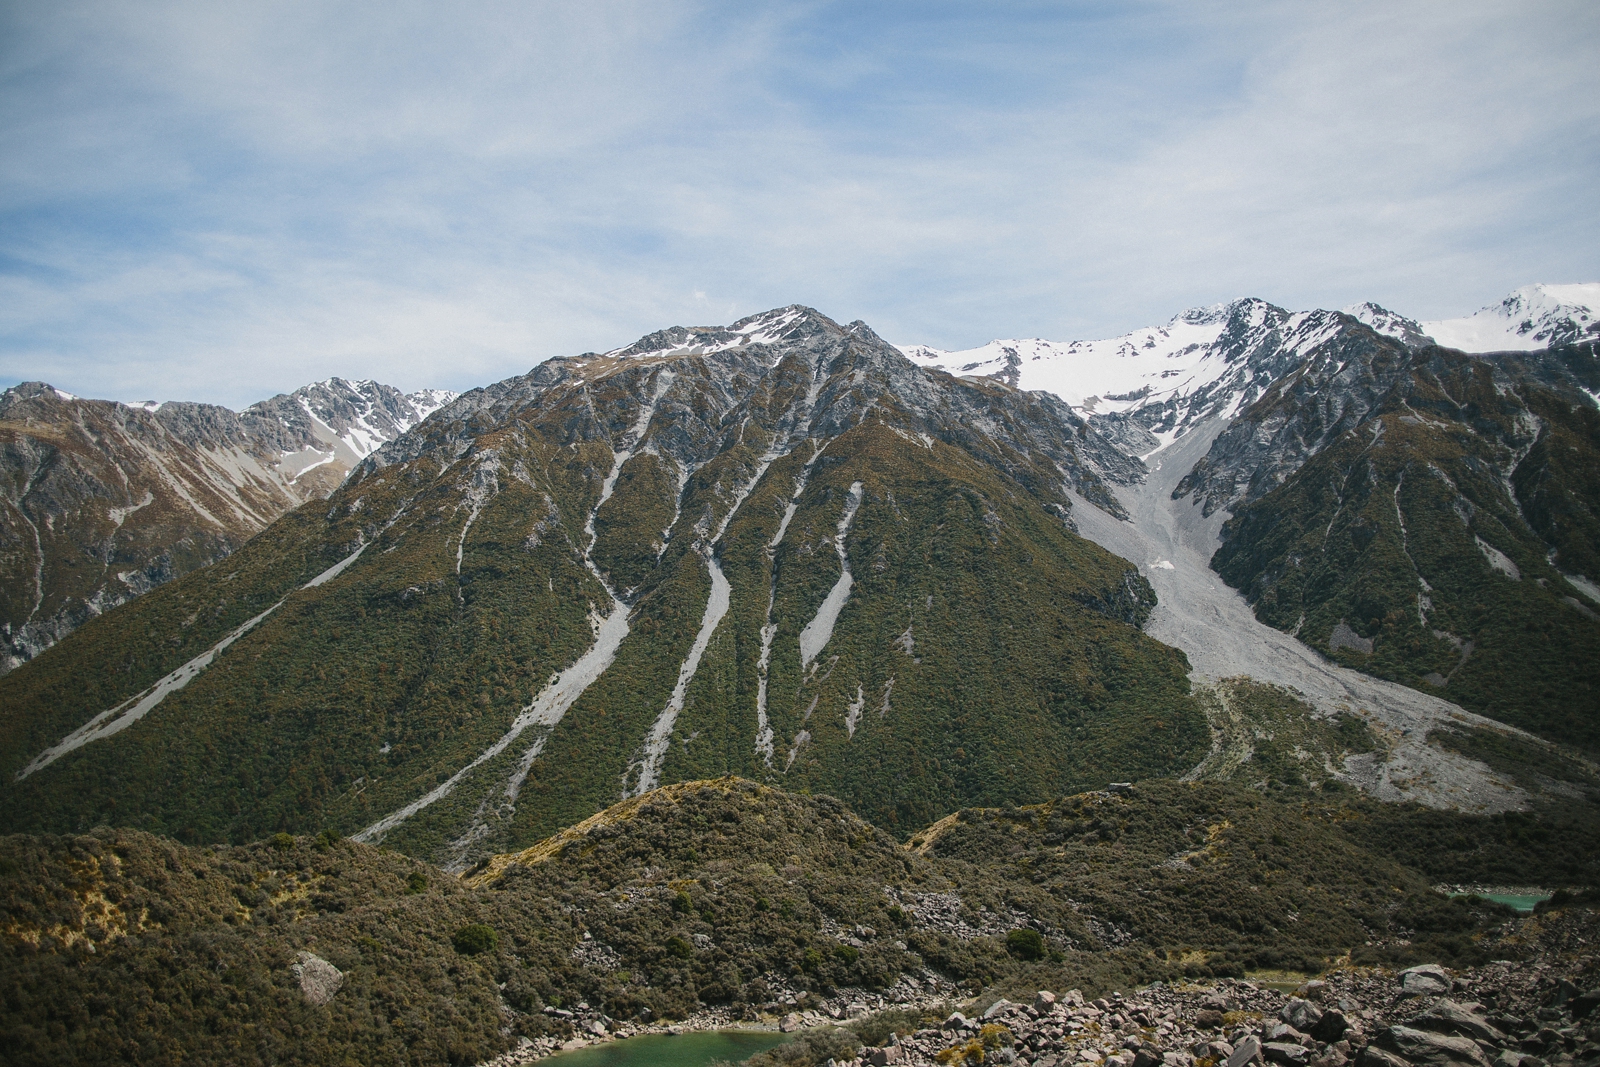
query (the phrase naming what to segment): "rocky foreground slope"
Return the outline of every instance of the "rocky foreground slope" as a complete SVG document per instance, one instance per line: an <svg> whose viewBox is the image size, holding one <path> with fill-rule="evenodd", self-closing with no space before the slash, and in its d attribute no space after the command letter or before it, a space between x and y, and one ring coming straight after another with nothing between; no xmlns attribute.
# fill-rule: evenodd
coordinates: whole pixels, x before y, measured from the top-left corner
<svg viewBox="0 0 1600 1067"><path fill-rule="evenodd" d="M1446 899L1430 883L1517 874L1552 886L1592 884L1600 845L1592 816L1467 816L1274 784L1262 790L1168 781L1066 797L1045 806L965 810L899 843L834 800L724 779L665 787L615 806L522 852L492 858L463 879L402 855L334 837L276 837L240 847L190 847L133 830L0 839L0 1057L8 1063L470 1063L675 1026L813 1024L855 1018L848 1035L821 1031L813 1062L851 1057L861 1038L880 1046L896 1030L916 1063L954 1046L966 1058L992 1034L944 1019L957 1008L975 1019L997 997L1076 988L1108 1005L995 1011L1021 1056L1097 1063L1107 1056L1185 1064L1236 1051L1281 1008L1274 995L1224 983L1220 1009L1165 991L1176 984L1241 978L1260 969L1375 973L1426 962L1462 969L1470 982L1501 958L1528 989L1491 1002L1487 979L1456 993L1498 1012L1487 1024L1517 1036L1556 978L1589 981L1595 921L1584 905L1523 921L1480 899ZM1332 977L1323 1010L1338 1007L1368 1040L1414 1010ZM1267 1054L1319 1036L1303 1018L1295 1030L1265 1033ZM1353 1034L1301 1046L1306 1059L1357 1048ZM1534 1033L1541 1049L1569 1039Z"/></svg>
<svg viewBox="0 0 1600 1067"><path fill-rule="evenodd" d="M1546 919L1528 939L1538 944L1529 958L1455 970L1428 964L1396 971L1385 968L1335 968L1287 994L1248 980L1163 984L1088 1000L1076 988L1060 996L1043 989L1023 1003L1002 998L939 1018L926 1012L893 1012L807 1033L792 1046L752 1058L753 1065L821 1063L823 1057L837 1065L932 1067L936 1064L1015 1064L1036 1067L1204 1067L1211 1064L1232 1067L1412 1067L1559 1067L1600 1062L1600 984L1594 970L1596 954L1582 948L1598 931L1592 911ZM496 1061L496 1067L537 1059L535 1046Z"/></svg>

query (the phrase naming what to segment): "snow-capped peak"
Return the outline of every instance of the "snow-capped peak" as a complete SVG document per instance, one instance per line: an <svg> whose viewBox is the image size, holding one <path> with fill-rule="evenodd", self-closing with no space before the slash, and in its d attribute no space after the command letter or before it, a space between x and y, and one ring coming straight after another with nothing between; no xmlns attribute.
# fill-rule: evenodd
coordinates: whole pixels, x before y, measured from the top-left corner
<svg viewBox="0 0 1600 1067"><path fill-rule="evenodd" d="M1376 332L1395 339L1411 347L1419 347L1430 340L1418 322L1387 309L1371 301L1367 301L1343 308L1343 313L1367 325Z"/></svg>
<svg viewBox="0 0 1600 1067"><path fill-rule="evenodd" d="M981 375L1001 379L1020 389L1051 391L1086 414L1107 414L1191 393L1225 376L1234 359L1231 345L1225 352L1217 343L1227 330L1249 330L1280 322L1284 313L1261 300L1248 299L1182 311L1163 326L1149 327L1107 339L1058 342L1041 339L1001 339L975 349L947 352L919 345L898 346L915 364L959 375Z"/></svg>
<svg viewBox="0 0 1600 1067"><path fill-rule="evenodd" d="M1600 339L1600 282L1569 284L1534 284L1518 288L1501 301L1466 317L1421 322L1420 328L1442 346L1470 352L1533 350L1577 341Z"/></svg>

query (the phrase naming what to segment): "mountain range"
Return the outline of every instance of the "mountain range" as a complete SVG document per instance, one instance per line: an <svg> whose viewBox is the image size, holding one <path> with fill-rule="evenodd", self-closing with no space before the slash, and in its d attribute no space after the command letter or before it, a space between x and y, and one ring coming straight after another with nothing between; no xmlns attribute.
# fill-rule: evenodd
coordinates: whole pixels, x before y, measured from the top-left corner
<svg viewBox="0 0 1600 1067"><path fill-rule="evenodd" d="M44 650L87 620L156 586L224 557L288 510L332 492L359 461L456 396L436 389L407 394L376 382L331 378L236 412L219 406L185 402L129 404L79 398L41 382L23 383L0 393L0 508L0 672L9 671Z"/></svg>
<svg viewBox="0 0 1600 1067"><path fill-rule="evenodd" d="M1255 299L1182 313L1165 326L1098 343L997 342L965 354L890 345L869 328L793 305L721 327L667 328L614 351L562 358L390 423L390 439L336 467L339 449L325 438L235 434L264 475L210 483L205 512L261 520L203 556L195 533L170 535L171 580L86 623L0 681L1 818L13 829L76 833L110 821L199 843L326 828L464 870L661 785L728 774L836 797L892 834L913 831L964 805L1038 803L1113 780L1195 777L1248 781L1285 735L1297 781L1483 814L1528 809L1549 796L1586 796L1598 731L1600 420L1594 286L1532 286L1467 320L1417 323L1374 306L1292 313ZM26 531L73 509L39 505L10 530L19 575L6 586L21 635L47 605L41 569L28 586ZM8 392L5 427L20 442L58 405L95 405L28 385ZM175 437L161 413L109 405L115 419ZM315 491L300 486L313 438L332 457ZM1493 355L1435 343L1488 338ZM70 462L33 463L42 485ZM131 487L107 508L133 507L146 490Z"/></svg>

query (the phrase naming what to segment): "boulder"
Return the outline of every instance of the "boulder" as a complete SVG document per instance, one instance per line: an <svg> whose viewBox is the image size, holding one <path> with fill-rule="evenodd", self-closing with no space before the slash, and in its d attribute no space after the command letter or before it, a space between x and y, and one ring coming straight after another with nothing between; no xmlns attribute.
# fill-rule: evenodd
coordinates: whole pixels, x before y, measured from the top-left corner
<svg viewBox="0 0 1600 1067"><path fill-rule="evenodd" d="M1363 1049L1357 1061L1358 1067L1410 1067L1409 1063L1400 1056L1381 1048L1370 1045Z"/></svg>
<svg viewBox="0 0 1600 1067"><path fill-rule="evenodd" d="M941 1029L947 1031L959 1031L965 1029L969 1022L963 1014L959 1012L953 1012L941 1025Z"/></svg>
<svg viewBox="0 0 1600 1067"><path fill-rule="evenodd" d="M332 1000L342 985L344 976L333 964L309 952L302 951L297 954L297 962L290 967L297 979L306 1002L315 1006L327 1005Z"/></svg>
<svg viewBox="0 0 1600 1067"><path fill-rule="evenodd" d="M1340 1041L1351 1029L1351 1023L1341 1010L1332 1007L1322 1013L1321 1019L1308 1031L1313 1038L1320 1042L1330 1044Z"/></svg>
<svg viewBox="0 0 1600 1067"><path fill-rule="evenodd" d="M1259 1038L1254 1035L1250 1035L1245 1037L1239 1042L1232 1055L1227 1058L1225 1067L1245 1067L1249 1064L1259 1062L1262 1057L1262 1044Z"/></svg>
<svg viewBox="0 0 1600 1067"><path fill-rule="evenodd" d="M984 1019L992 1019L1012 1009L1020 1009L1022 1006L1013 1002L1003 999L997 1001L986 1010L981 1017Z"/></svg>
<svg viewBox="0 0 1600 1067"><path fill-rule="evenodd" d="M1042 1014L1047 1013L1053 1009L1058 1001L1055 993L1045 990L1040 990L1036 994L1032 1007Z"/></svg>
<svg viewBox="0 0 1600 1067"><path fill-rule="evenodd" d="M1204 1029L1216 1029L1224 1025L1223 1013L1215 1009L1209 1008L1200 1011L1195 1015L1194 1026Z"/></svg>
<svg viewBox="0 0 1600 1067"><path fill-rule="evenodd" d="M1407 1021L1406 1025L1416 1029L1455 1034L1499 1046L1508 1043L1506 1035L1490 1024L1486 1020L1455 1001L1445 999L1439 1001L1427 1011Z"/></svg>
<svg viewBox="0 0 1600 1067"><path fill-rule="evenodd" d="M1322 1017L1323 1011L1310 1001L1302 998L1290 998L1280 1012L1280 1019L1301 1032L1309 1032Z"/></svg>
<svg viewBox="0 0 1600 1067"><path fill-rule="evenodd" d="M785 1015L779 1023L779 1028L780 1032L787 1033L795 1032L802 1028L803 1023L801 1017L798 1013L791 1012Z"/></svg>
<svg viewBox="0 0 1600 1067"><path fill-rule="evenodd" d="M1427 996L1447 994L1451 989L1451 978L1443 968L1435 964L1424 964L1402 971L1399 976L1402 993L1408 996Z"/></svg>
<svg viewBox="0 0 1600 1067"><path fill-rule="evenodd" d="M903 1048L897 1045L868 1050L866 1057L866 1063L872 1067L883 1067L904 1062L905 1052Z"/></svg>
<svg viewBox="0 0 1600 1067"><path fill-rule="evenodd" d="M1304 1046L1310 1043L1311 1039L1308 1035L1287 1023L1279 1022L1270 1025L1263 1034L1266 1042L1294 1043Z"/></svg>
<svg viewBox="0 0 1600 1067"><path fill-rule="evenodd" d="M1574 1019L1582 1019L1591 1014L1600 1003L1600 989L1595 989L1580 994L1571 1000L1569 1007Z"/></svg>
<svg viewBox="0 0 1600 1067"><path fill-rule="evenodd" d="M1305 983L1298 992L1300 996L1313 1001L1320 1001L1327 992L1327 982L1319 979L1314 979Z"/></svg>
<svg viewBox="0 0 1600 1067"><path fill-rule="evenodd" d="M1282 1041L1268 1041L1262 1045L1262 1051L1265 1058L1269 1063L1279 1064L1283 1067L1302 1067L1309 1062L1309 1051L1304 1045Z"/></svg>
<svg viewBox="0 0 1600 1067"><path fill-rule="evenodd" d="M1134 1053L1132 1067L1157 1067L1162 1061L1159 1055L1147 1049L1140 1049Z"/></svg>
<svg viewBox="0 0 1600 1067"><path fill-rule="evenodd" d="M1470 1039L1397 1024L1378 1034L1374 1042L1384 1049L1397 1054L1420 1067L1490 1067L1488 1059L1476 1043Z"/></svg>

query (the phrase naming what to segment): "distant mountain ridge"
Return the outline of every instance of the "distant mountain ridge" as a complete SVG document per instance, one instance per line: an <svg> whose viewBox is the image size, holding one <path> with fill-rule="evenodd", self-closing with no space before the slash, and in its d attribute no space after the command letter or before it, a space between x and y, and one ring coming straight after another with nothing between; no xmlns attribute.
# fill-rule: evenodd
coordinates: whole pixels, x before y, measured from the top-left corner
<svg viewBox="0 0 1600 1067"><path fill-rule="evenodd" d="M164 582L224 557L287 510L331 492L359 461L420 422L456 394L434 390L406 394L381 383L330 378L236 412L219 406L184 402L135 404L79 398L45 383L23 383L0 394L0 670L9 670L44 650L83 622Z"/></svg>
<svg viewBox="0 0 1600 1067"><path fill-rule="evenodd" d="M1367 301L1338 311L1318 310L1291 312L1254 297L1183 311L1164 324L1105 339L1063 342L1038 339L996 340L971 350L945 351L921 345L901 345L902 352L919 365L953 373L993 377L1019 389L1052 391L1088 417L1140 413L1142 422L1178 433L1203 417L1235 414L1263 392L1262 381L1338 332L1341 314L1412 347L1433 343L1469 352L1527 351L1600 339L1600 283L1538 284L1521 287L1497 304L1460 318L1420 322ZM1151 419L1153 409L1167 415L1166 419Z"/></svg>

